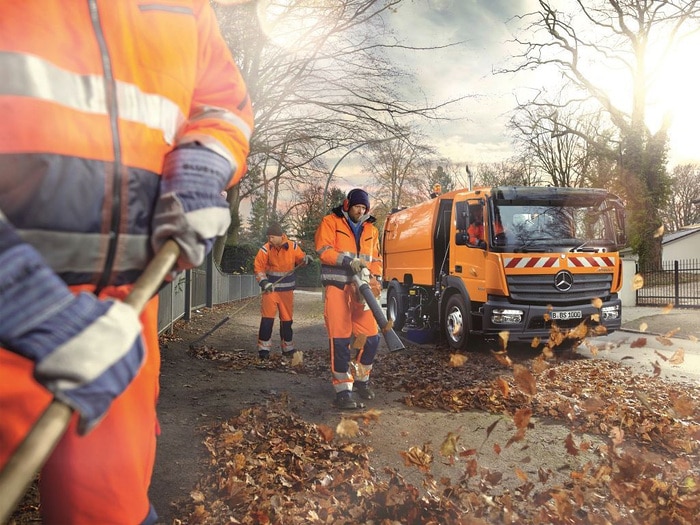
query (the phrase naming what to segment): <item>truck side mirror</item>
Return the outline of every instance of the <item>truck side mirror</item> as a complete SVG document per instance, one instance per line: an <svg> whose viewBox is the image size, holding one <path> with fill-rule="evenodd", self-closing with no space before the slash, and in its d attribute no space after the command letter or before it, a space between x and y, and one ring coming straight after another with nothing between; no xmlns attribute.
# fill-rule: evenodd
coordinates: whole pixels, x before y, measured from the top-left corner
<svg viewBox="0 0 700 525"><path fill-rule="evenodd" d="M468 204L464 201L455 203L455 224L457 232L466 232L468 228Z"/></svg>

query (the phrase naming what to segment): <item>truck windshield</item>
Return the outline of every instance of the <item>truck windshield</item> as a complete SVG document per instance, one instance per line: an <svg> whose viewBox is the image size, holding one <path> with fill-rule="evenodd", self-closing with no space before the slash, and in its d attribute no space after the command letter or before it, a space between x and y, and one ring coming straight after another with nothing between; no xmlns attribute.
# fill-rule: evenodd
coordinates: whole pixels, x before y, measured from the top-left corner
<svg viewBox="0 0 700 525"><path fill-rule="evenodd" d="M606 251L616 249L616 232L618 227L614 207L605 202L589 203L583 204L550 204L544 205L540 203L494 204L491 217L493 234L492 245L500 251Z"/></svg>

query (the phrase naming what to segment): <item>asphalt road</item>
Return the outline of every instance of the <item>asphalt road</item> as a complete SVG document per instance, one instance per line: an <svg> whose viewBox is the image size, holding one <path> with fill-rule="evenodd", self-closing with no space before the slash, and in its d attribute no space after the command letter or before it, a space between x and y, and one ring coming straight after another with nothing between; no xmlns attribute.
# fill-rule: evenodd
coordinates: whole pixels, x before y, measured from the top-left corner
<svg viewBox="0 0 700 525"><path fill-rule="evenodd" d="M661 377L672 381L700 383L700 309L670 309L651 307L625 307L623 311L623 329L609 335L588 339L579 349L582 354L619 361L630 367L635 373L654 374L659 368ZM683 357L682 362L674 365L671 360L675 353L677 358L682 351Z"/></svg>

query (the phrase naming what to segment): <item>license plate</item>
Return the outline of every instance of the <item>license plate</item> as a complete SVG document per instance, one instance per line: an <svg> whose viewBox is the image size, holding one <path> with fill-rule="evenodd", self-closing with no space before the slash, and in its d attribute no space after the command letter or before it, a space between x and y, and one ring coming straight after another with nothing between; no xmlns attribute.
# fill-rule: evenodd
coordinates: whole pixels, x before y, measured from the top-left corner
<svg viewBox="0 0 700 525"><path fill-rule="evenodd" d="M574 310L570 311L554 311L550 312L550 318L554 320L558 320L577 319L582 317L582 312L579 310Z"/></svg>

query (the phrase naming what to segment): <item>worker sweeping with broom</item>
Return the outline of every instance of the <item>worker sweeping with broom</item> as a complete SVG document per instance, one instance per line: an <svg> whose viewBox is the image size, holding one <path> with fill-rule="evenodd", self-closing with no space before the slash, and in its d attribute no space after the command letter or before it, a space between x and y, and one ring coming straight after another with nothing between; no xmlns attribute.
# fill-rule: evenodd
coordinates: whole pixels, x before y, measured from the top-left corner
<svg viewBox="0 0 700 525"><path fill-rule="evenodd" d="M226 232L231 213L221 191L236 185L244 173L253 123L252 108L243 79L218 28L213 10L206 0L143 3L107 0L75 2L6 0L0 4L0 114L0 366L0 469L4 466L54 397L76 410L72 422L40 474L40 509L44 524L128 524L155 523L157 516L148 499L158 428L156 417L160 362L157 328L157 297L147 303L141 315L122 302L155 253L171 238L180 246L175 271L200 266L216 237Z"/></svg>
<svg viewBox="0 0 700 525"><path fill-rule="evenodd" d="M264 360L269 358L272 347L272 334L275 317L279 314L281 346L282 356L291 357L296 351L293 340L293 318L294 302L293 293L296 286L296 280L295 269L300 266L309 264L313 261L312 257L304 252L297 242L288 239L279 223L271 223L266 232L268 240L257 252L254 262L255 277L262 291L261 306L261 319L259 329L257 346L259 358Z"/></svg>

